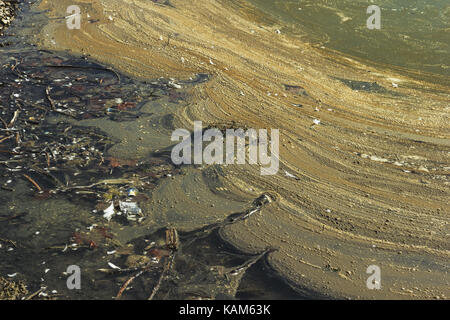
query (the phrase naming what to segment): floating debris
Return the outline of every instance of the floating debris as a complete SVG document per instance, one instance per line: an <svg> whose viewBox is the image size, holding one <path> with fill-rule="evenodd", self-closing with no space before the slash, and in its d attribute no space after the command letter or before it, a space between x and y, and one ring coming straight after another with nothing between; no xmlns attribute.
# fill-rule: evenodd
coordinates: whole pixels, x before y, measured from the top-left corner
<svg viewBox="0 0 450 320"><path fill-rule="evenodd" d="M112 202L111 204L108 208L104 210L104 214L103 217L109 221L113 218L112 217L116 214L114 207L114 205Z"/></svg>
<svg viewBox="0 0 450 320"><path fill-rule="evenodd" d="M14 19L16 12L18 8L18 1L10 0L0 0L0 35L2 34L5 29L9 26Z"/></svg>
<svg viewBox="0 0 450 320"><path fill-rule="evenodd" d="M169 84L169 87L177 89L181 89L182 87L182 86L178 84L173 81L169 81L168 86Z"/></svg>
<svg viewBox="0 0 450 320"><path fill-rule="evenodd" d="M135 202L127 202L119 201L119 205L120 209L121 212L126 215L126 218L131 221L136 221L138 216L142 216L142 211Z"/></svg>
<svg viewBox="0 0 450 320"><path fill-rule="evenodd" d="M72 249L77 248L82 248L95 249L101 247L106 247L115 246L119 243L114 239L114 235L110 232L109 228L104 227L96 226L88 232L79 232L81 231L74 232L70 240ZM67 244L64 249L66 251Z"/></svg>
<svg viewBox="0 0 450 320"><path fill-rule="evenodd" d="M135 188L131 188L126 192L128 192L128 196L131 197L133 197L137 195L138 194L138 190Z"/></svg>
<svg viewBox="0 0 450 320"><path fill-rule="evenodd" d="M285 172L284 170L286 176L290 178L293 178L297 180L300 180L298 177L292 174L285 170Z"/></svg>
<svg viewBox="0 0 450 320"><path fill-rule="evenodd" d="M0 277L0 300L19 300L24 298L28 293L27 287L23 281L13 281Z"/></svg>
<svg viewBox="0 0 450 320"><path fill-rule="evenodd" d="M110 262L108 262L109 267L116 270L121 270L121 268L117 266Z"/></svg>
<svg viewBox="0 0 450 320"><path fill-rule="evenodd" d="M170 174L176 174L177 170L168 159L153 159L142 162L106 157L108 150L117 142L97 128L76 125L68 122L67 117L79 120L92 118L107 117L113 121L132 121L140 117L152 115L140 111L141 107L148 101L159 99L164 96L176 103L186 98L186 93L177 93L182 84L187 86L208 81L209 75L199 74L195 78L177 82L173 79L161 78L150 82L133 80L114 71L83 58L76 58L57 55L46 51L33 51L33 53L7 58L0 68L1 86L0 99L0 164L6 184L2 185L2 189L14 190L12 184L21 178L27 180L36 192L35 198L41 200L62 195L79 204L81 198L95 203L121 201L128 197L145 196L137 194L138 187L143 193L154 188L158 180ZM110 220L113 215L113 208L103 208L106 219ZM130 221L136 218L135 214L126 214ZM49 116L53 116L53 122L48 120ZM103 179L107 174L112 179Z"/></svg>

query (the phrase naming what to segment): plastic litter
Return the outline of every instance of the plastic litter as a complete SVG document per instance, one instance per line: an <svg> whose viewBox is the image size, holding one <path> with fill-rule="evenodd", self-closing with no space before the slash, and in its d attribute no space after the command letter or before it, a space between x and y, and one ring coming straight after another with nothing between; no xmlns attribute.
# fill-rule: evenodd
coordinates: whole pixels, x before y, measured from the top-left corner
<svg viewBox="0 0 450 320"><path fill-rule="evenodd" d="M135 221L137 220L137 216L141 216L142 215L142 211L135 202L127 202L119 201L119 205L121 212L125 214L127 219L131 221Z"/></svg>
<svg viewBox="0 0 450 320"><path fill-rule="evenodd" d="M129 197L136 196L138 192L139 191L135 188L131 188L127 190L127 193Z"/></svg>
<svg viewBox="0 0 450 320"><path fill-rule="evenodd" d="M112 217L116 214L114 207L114 205L112 202L111 204L108 208L104 210L104 214L103 217L109 221L113 218Z"/></svg>

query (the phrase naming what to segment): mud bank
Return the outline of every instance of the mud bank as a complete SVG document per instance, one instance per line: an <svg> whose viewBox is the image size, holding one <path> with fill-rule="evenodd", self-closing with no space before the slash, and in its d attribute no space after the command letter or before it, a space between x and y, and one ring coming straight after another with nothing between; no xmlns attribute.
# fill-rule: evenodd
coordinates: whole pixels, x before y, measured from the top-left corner
<svg viewBox="0 0 450 320"><path fill-rule="evenodd" d="M186 79L200 73L210 74L209 81L189 89L189 102L171 111L173 128L192 128L193 121L200 120L209 125L280 129L280 170L278 175L261 177L257 166L212 167L202 171L194 167L189 175L166 180L153 195L147 206L156 217L162 216L178 228L191 230L226 217L232 204L237 209L265 192L275 194L275 200L247 220L220 228L220 236L245 252L256 254L270 246L279 249L268 254L268 263L298 290L306 289L339 298L445 298L449 296L448 262L450 253L448 229L450 130L449 125L449 88L437 83L414 80L389 68L365 65L335 52L317 48L300 38L279 32L281 24L266 17L245 2L208 0L200 2L173 0L170 6L143 0L77 1L83 12L80 30L68 30L63 18L71 1L43 1L39 8L48 11L49 22L35 38L40 47L90 56L127 74L143 79L166 77ZM374 291L366 288L366 268L376 264L382 269L382 289ZM121 151L134 149L123 139Z"/></svg>

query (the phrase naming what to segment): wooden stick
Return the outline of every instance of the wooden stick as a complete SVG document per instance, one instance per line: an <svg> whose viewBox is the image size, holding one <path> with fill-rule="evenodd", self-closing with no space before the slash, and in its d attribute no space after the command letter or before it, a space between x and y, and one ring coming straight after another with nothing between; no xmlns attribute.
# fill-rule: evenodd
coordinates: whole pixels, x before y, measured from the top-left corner
<svg viewBox="0 0 450 320"><path fill-rule="evenodd" d="M30 300L35 297L35 296L39 294L47 288L45 287L41 287L40 289L28 296L23 300Z"/></svg>
<svg viewBox="0 0 450 320"><path fill-rule="evenodd" d="M171 257L167 259L166 264L165 262L164 268L159 278L157 283L153 289L151 294L148 299L149 300L153 300L154 297L159 290L164 278L164 277L166 274L171 268L174 261L175 255L175 253L173 253Z"/></svg>
<svg viewBox="0 0 450 320"><path fill-rule="evenodd" d="M14 113L13 117L7 127L7 128L11 128L13 126L17 119L20 113L20 110L16 110Z"/></svg>
<svg viewBox="0 0 450 320"><path fill-rule="evenodd" d="M50 161L50 157L48 152L45 152L46 156L47 166L47 168L49 168L51 164Z"/></svg>
<svg viewBox="0 0 450 320"><path fill-rule="evenodd" d="M50 103L52 111L53 110L55 110L55 106L53 101L50 96L49 89L51 88L47 87L45 91L46 95L47 98Z"/></svg>
<svg viewBox="0 0 450 320"><path fill-rule="evenodd" d="M8 126L6 122L5 123L4 119L0 117L0 121L1 121L5 128L6 130L8 127Z"/></svg>
<svg viewBox="0 0 450 320"><path fill-rule="evenodd" d="M11 244L15 247L17 247L16 243L14 241L7 239L0 238L0 242L9 243Z"/></svg>
<svg viewBox="0 0 450 320"><path fill-rule="evenodd" d="M22 213L15 214L11 216L6 217L2 217L0 218L0 222L2 222L18 218L23 216L27 214L26 212L20 212Z"/></svg>
<svg viewBox="0 0 450 320"><path fill-rule="evenodd" d="M136 274L129 278L123 285L119 291L115 299L118 300L120 299L123 293L130 284L137 278L147 271L148 271L147 269L143 269Z"/></svg>
<svg viewBox="0 0 450 320"><path fill-rule="evenodd" d="M35 181L29 176L25 174L22 175L28 180L36 187L38 191L42 191L42 188L38 185L36 181Z"/></svg>
<svg viewBox="0 0 450 320"><path fill-rule="evenodd" d="M4 141L9 139L13 137L12 135L10 136L5 137L1 139L0 138L0 143L2 143Z"/></svg>

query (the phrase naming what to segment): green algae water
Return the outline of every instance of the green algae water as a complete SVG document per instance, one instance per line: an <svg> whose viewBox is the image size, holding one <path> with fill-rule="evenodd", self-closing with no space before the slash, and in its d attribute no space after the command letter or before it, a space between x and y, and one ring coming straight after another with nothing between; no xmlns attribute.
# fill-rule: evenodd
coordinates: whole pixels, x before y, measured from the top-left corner
<svg viewBox="0 0 450 320"><path fill-rule="evenodd" d="M273 1L265 0L250 0L251 3L278 22L285 23L283 31L303 37L320 46L337 51L350 56L412 74L419 75L422 79L425 73L434 75L428 75L433 81L448 82L444 77L450 74L450 11L450 2L445 0L382 0L378 1L346 0L277 0ZM372 15L367 13L367 8L371 5L377 5L381 10L381 28L370 30L367 26L367 19Z"/></svg>

